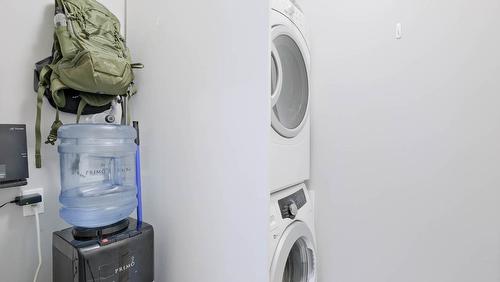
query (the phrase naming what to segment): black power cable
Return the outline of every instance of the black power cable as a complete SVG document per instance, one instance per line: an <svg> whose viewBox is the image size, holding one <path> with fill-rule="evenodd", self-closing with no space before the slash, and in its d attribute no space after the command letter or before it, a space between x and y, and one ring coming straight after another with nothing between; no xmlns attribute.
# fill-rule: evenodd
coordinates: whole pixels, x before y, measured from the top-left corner
<svg viewBox="0 0 500 282"><path fill-rule="evenodd" d="M8 204L15 203L16 203L16 200L12 200L12 201L7 202L1 205L0 204L0 208L2 208Z"/></svg>

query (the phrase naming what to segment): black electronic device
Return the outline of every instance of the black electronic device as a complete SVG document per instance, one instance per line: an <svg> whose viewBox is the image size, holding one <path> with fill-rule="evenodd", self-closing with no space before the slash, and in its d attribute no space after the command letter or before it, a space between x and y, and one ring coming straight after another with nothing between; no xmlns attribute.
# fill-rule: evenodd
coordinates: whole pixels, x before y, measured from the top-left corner
<svg viewBox="0 0 500 282"><path fill-rule="evenodd" d="M3 188L19 186L23 186L27 184L27 178L29 177L28 168L28 158L26 134L26 125L22 124L0 124L0 188Z"/></svg>
<svg viewBox="0 0 500 282"><path fill-rule="evenodd" d="M53 233L53 282L82 282L93 281L150 282L154 281L154 230L152 226L144 222L139 225L135 219L130 218L118 223L103 228L95 229L69 228Z"/></svg>

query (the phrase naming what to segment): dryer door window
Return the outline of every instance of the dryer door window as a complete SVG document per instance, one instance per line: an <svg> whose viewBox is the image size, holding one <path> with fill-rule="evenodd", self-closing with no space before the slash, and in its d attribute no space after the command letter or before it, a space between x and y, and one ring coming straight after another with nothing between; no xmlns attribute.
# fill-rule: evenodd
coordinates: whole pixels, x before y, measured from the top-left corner
<svg viewBox="0 0 500 282"><path fill-rule="evenodd" d="M276 249L271 267L270 280L272 282L315 282L315 250L311 232L305 223L299 222L295 222L286 229Z"/></svg>
<svg viewBox="0 0 500 282"><path fill-rule="evenodd" d="M300 238L300 239L296 241L291 250L288 256L283 275L282 282L303 282L312 281L308 279L313 275L313 250L308 247L307 243L304 238Z"/></svg>
<svg viewBox="0 0 500 282"><path fill-rule="evenodd" d="M272 126L278 133L284 137L291 138L295 137L300 131L307 117L307 113L309 100L309 87L307 63L303 54L307 49L305 42L300 34L299 34L282 25L273 28L273 44L271 58L271 86Z"/></svg>

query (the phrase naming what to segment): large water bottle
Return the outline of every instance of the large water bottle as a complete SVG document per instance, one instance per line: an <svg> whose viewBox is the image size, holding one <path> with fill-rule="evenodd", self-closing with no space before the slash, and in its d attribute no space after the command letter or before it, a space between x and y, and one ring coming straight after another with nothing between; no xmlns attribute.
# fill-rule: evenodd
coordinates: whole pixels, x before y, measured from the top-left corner
<svg viewBox="0 0 500 282"><path fill-rule="evenodd" d="M136 161L135 156L137 148L135 142L136 132L133 127L128 126L105 124L72 124L62 126L58 132L60 143L58 150L60 154L61 186L60 202L63 206L60 210L60 215L65 221L74 226L92 228L110 225L128 217L137 206L136 189Z"/></svg>

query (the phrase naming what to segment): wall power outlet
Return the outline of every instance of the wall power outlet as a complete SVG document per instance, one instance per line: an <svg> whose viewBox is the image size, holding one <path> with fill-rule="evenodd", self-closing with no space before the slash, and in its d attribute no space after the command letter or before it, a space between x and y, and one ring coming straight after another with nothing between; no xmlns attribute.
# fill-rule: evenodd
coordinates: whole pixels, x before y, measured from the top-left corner
<svg viewBox="0 0 500 282"><path fill-rule="evenodd" d="M38 193L38 194L42 195L42 202L36 204L38 207L39 214L44 213L44 204L45 200L44 193L44 189L42 188L21 188L21 194L19 195L26 195ZM25 217L28 216L34 216L34 212L33 211L32 206L23 206L23 214Z"/></svg>

